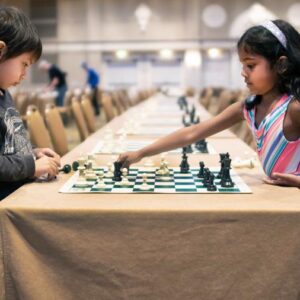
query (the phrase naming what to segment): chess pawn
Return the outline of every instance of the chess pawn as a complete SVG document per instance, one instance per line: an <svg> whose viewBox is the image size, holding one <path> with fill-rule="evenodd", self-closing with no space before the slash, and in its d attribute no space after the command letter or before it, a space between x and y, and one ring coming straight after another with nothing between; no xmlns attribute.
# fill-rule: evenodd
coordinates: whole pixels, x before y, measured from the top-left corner
<svg viewBox="0 0 300 300"><path fill-rule="evenodd" d="M113 175L113 165L114 164L110 163L108 165L107 174L106 172L106 177L109 178L113 177L114 173Z"/></svg>
<svg viewBox="0 0 300 300"><path fill-rule="evenodd" d="M142 175L142 183L140 187L140 190L149 190L151 188L147 183L147 175L148 174L144 173Z"/></svg>
<svg viewBox="0 0 300 300"><path fill-rule="evenodd" d="M106 187L106 185L104 179L104 174L102 170L100 172L99 170L98 177L98 181L96 185L95 184L95 188L97 188L102 189Z"/></svg>
<svg viewBox="0 0 300 300"><path fill-rule="evenodd" d="M122 179L120 183L122 186L127 186L131 185L130 180L129 182L127 175L128 177L128 170L125 168L123 168L122 171Z"/></svg>
<svg viewBox="0 0 300 300"><path fill-rule="evenodd" d="M205 165L203 161L200 161L199 164L200 167L199 172L197 175L198 178L204 178L204 171Z"/></svg>
<svg viewBox="0 0 300 300"><path fill-rule="evenodd" d="M209 177L207 184L207 190L210 191L216 191L217 189L215 184L214 183L214 179L215 177L213 173L211 173L210 172Z"/></svg>
<svg viewBox="0 0 300 300"><path fill-rule="evenodd" d="M188 173L189 169L189 165L187 160L187 156L185 152L184 152L182 156L182 160L180 165L180 169L181 173Z"/></svg>

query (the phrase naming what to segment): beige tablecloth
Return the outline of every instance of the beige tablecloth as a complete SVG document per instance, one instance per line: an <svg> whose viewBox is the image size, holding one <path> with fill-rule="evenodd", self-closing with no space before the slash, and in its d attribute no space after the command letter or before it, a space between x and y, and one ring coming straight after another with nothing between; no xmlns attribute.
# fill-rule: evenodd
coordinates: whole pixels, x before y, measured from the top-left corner
<svg viewBox="0 0 300 300"><path fill-rule="evenodd" d="M234 299L294 300L300 298L300 202L298 189L264 185L262 181L263 173L259 166L253 169L242 169L236 170L252 190L252 194L64 194L57 192L70 175L60 174L55 181L47 183L33 183L23 186L0 203L0 299L49 300L99 299L104 300L130 299L139 300L178 299L197 300ZM251 153L250 149L239 140L226 138L211 141L218 152L230 151L233 158L246 152ZM64 163L72 163L80 154L89 152L104 133L100 130L62 159ZM216 165L219 159L218 155L191 155L188 160L192 166L198 165L198 161L204 159L208 166ZM173 155L167 157L171 165L178 165L181 157ZM98 156L98 162L105 164L111 156Z"/></svg>

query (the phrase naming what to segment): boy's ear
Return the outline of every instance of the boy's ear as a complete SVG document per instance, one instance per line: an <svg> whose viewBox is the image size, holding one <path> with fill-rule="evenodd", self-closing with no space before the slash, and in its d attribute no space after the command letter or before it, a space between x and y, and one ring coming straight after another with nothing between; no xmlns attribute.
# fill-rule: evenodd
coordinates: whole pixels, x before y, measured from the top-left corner
<svg viewBox="0 0 300 300"><path fill-rule="evenodd" d="M279 74L283 74L287 71L288 67L288 58L285 56L281 56L277 61L276 65L277 71Z"/></svg>
<svg viewBox="0 0 300 300"><path fill-rule="evenodd" d="M6 43L0 40L0 60L2 60L6 53L7 48Z"/></svg>

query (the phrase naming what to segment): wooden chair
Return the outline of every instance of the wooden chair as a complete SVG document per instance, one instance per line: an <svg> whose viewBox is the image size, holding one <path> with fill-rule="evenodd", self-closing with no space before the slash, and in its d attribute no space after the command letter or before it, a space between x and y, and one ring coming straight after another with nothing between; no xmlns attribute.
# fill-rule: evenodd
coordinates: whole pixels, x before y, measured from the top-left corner
<svg viewBox="0 0 300 300"><path fill-rule="evenodd" d="M74 97L71 104L72 110L73 115L78 129L81 141L83 141L89 136L89 132L87 126L82 110L81 105L79 101L76 97Z"/></svg>
<svg viewBox="0 0 300 300"><path fill-rule="evenodd" d="M54 149L58 154L62 156L68 152L68 144L67 137L61 116L57 108L54 104L47 104L45 110L45 116L48 128L51 138Z"/></svg>
<svg viewBox="0 0 300 300"><path fill-rule="evenodd" d="M14 97L14 101L16 108L22 117L22 119L27 119L23 117L26 116L27 107L29 106L29 94L27 93L21 92L23 93L19 93Z"/></svg>
<svg viewBox="0 0 300 300"><path fill-rule="evenodd" d="M110 95L106 93L102 93L101 101L102 105L107 121L108 122L112 120L116 115L114 109L111 96Z"/></svg>
<svg viewBox="0 0 300 300"><path fill-rule="evenodd" d="M96 131L96 122L93 108L91 104L91 101L89 97L85 95L82 96L81 105L83 113L86 123L89 133L92 133Z"/></svg>
<svg viewBox="0 0 300 300"><path fill-rule="evenodd" d="M31 143L35 146L40 148L44 148L44 147L53 149L50 136L43 119L40 113L35 105L29 105L27 109L26 115L27 127L29 132Z"/></svg>
<svg viewBox="0 0 300 300"><path fill-rule="evenodd" d="M115 91L111 93L111 97L113 106L115 111L117 115L121 115L125 110L125 108L123 106L122 102L120 101L118 93Z"/></svg>

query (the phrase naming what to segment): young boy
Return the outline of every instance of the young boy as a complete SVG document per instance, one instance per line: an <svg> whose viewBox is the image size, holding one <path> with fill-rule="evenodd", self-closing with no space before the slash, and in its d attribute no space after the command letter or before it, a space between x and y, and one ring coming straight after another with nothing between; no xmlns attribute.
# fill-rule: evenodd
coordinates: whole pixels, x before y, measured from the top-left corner
<svg viewBox="0 0 300 300"><path fill-rule="evenodd" d="M27 137L27 133L20 117L14 106L10 95L7 89L18 84L25 78L28 67L40 58L42 50L42 45L36 30L33 26L28 18L18 9L11 7L0 6L0 200L5 197L25 182L35 177L47 174L49 179L53 179L58 172L60 164L60 157L53 150L45 148L33 150L31 145Z"/></svg>

